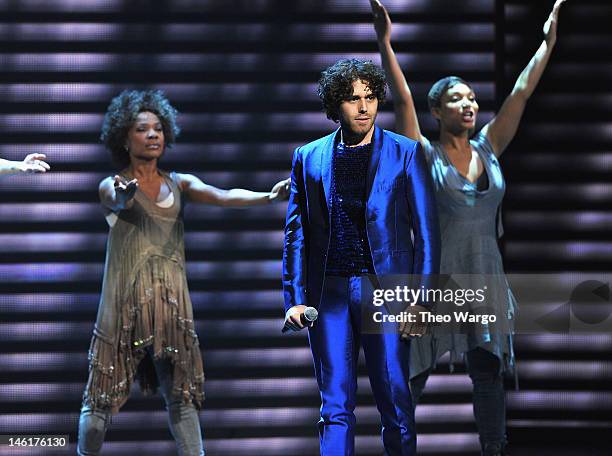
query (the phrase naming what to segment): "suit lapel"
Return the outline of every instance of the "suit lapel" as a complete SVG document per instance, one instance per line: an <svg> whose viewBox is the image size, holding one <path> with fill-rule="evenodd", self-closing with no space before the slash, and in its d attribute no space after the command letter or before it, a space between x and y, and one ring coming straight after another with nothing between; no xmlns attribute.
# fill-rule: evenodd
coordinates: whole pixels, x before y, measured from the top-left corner
<svg viewBox="0 0 612 456"><path fill-rule="evenodd" d="M375 125L375 129L373 137L373 142L370 162L368 167L366 187L366 202L370 195L373 186L373 182L377 172L379 164L381 151L383 144L383 133L382 129Z"/></svg>
<svg viewBox="0 0 612 456"><path fill-rule="evenodd" d="M321 163L320 165L322 181L325 195L325 199L329 208L331 197L331 182L332 160L334 149L338 139L339 139L339 135L340 129L337 129L335 133L330 135L324 145L321 152Z"/></svg>

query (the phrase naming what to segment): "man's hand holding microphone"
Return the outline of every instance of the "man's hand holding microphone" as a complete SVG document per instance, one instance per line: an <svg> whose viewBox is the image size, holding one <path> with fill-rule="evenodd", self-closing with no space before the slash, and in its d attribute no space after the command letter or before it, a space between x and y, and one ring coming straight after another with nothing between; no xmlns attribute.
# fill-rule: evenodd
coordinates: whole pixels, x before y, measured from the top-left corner
<svg viewBox="0 0 612 456"><path fill-rule="evenodd" d="M299 331L305 327L311 327L316 319L318 318L318 312L316 308L302 305L297 305L292 307L286 312L284 325L282 331L283 333L289 331Z"/></svg>

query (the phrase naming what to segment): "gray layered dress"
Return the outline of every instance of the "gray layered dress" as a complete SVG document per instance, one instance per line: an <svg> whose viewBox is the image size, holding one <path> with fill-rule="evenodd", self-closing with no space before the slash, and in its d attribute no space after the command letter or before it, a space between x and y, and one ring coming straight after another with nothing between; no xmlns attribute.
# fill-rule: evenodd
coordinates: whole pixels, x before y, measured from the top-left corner
<svg viewBox="0 0 612 456"><path fill-rule="evenodd" d="M410 372L412 377L434 366L439 357L449 351L451 355L451 367L465 352L479 347L492 353L500 359L502 368L514 368L514 355L512 345L512 335L516 303L504 274L502 260L497 241L503 232L499 208L505 192L505 184L500 165L487 138L479 132L470 142L473 150L477 152L483 164L484 171L477 182L471 183L457 171L448 158L440 143L425 140L423 148L433 179L441 231L441 274L457 274L461 288L487 288L486 299L484 303L466 303L459 307L453 303L445 306L448 312L451 306L460 311L466 311L477 314L486 309L487 313L496 315L498 324L491 326L479 324L458 326L446 325L433 326L431 335L415 339L411 344Z"/></svg>

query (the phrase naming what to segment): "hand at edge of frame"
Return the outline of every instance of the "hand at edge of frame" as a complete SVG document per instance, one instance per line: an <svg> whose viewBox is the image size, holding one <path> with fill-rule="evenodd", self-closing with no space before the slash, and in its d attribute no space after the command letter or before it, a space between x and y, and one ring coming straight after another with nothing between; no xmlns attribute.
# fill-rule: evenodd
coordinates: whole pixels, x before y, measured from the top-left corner
<svg viewBox="0 0 612 456"><path fill-rule="evenodd" d="M290 194L291 190L291 179L290 178L283 180L274 185L274 186L270 192L269 198L270 202L275 202L287 200Z"/></svg>
<svg viewBox="0 0 612 456"><path fill-rule="evenodd" d="M19 167L20 171L28 173L44 173L50 169L50 165L43 160L47 159L45 154L33 153L34 154L29 154L19 163Z"/></svg>

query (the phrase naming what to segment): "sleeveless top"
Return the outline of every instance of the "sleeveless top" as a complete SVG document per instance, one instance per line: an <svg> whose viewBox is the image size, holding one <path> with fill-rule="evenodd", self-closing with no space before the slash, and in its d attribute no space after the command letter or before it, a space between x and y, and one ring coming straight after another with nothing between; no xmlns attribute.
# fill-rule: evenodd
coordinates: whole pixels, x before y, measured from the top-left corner
<svg viewBox="0 0 612 456"><path fill-rule="evenodd" d="M150 355L157 359L168 359L173 364L173 392L176 397L200 407L203 396L202 389L204 377L198 338L194 328L192 304L189 296L185 271L183 203L175 172L170 174L160 171L171 191L173 203L160 206L147 197L142 191L137 190L131 207L114 214L108 238L101 298L89 354L89 377L84 395L84 404L97 408L109 409L115 414L127 400L133 380L137 377L143 392L153 392L159 387Z"/></svg>
<svg viewBox="0 0 612 456"><path fill-rule="evenodd" d="M485 303L467 303L458 308L452 303L453 310L446 306L445 311L455 310L481 314L486 307L486 314L495 314L498 323L496 327L480 324L458 327L432 328L432 335L414 339L411 343L411 377L417 376L421 372L432 367L440 356L450 350L452 366L467 351L480 347L496 355L501 361L502 368L514 369L514 357L512 338L516 302L505 277L502 259L498 245L498 239L503 233L501 222L501 204L505 191L505 183L500 165L488 140L484 134L478 133L470 142L472 149L478 153L484 169L482 177L473 183L462 176L450 161L440 143L424 140L423 147L433 180L437 205L441 236L441 258L440 275L453 274L463 289L476 289L486 287L487 291ZM483 180L489 184L478 187Z"/></svg>

